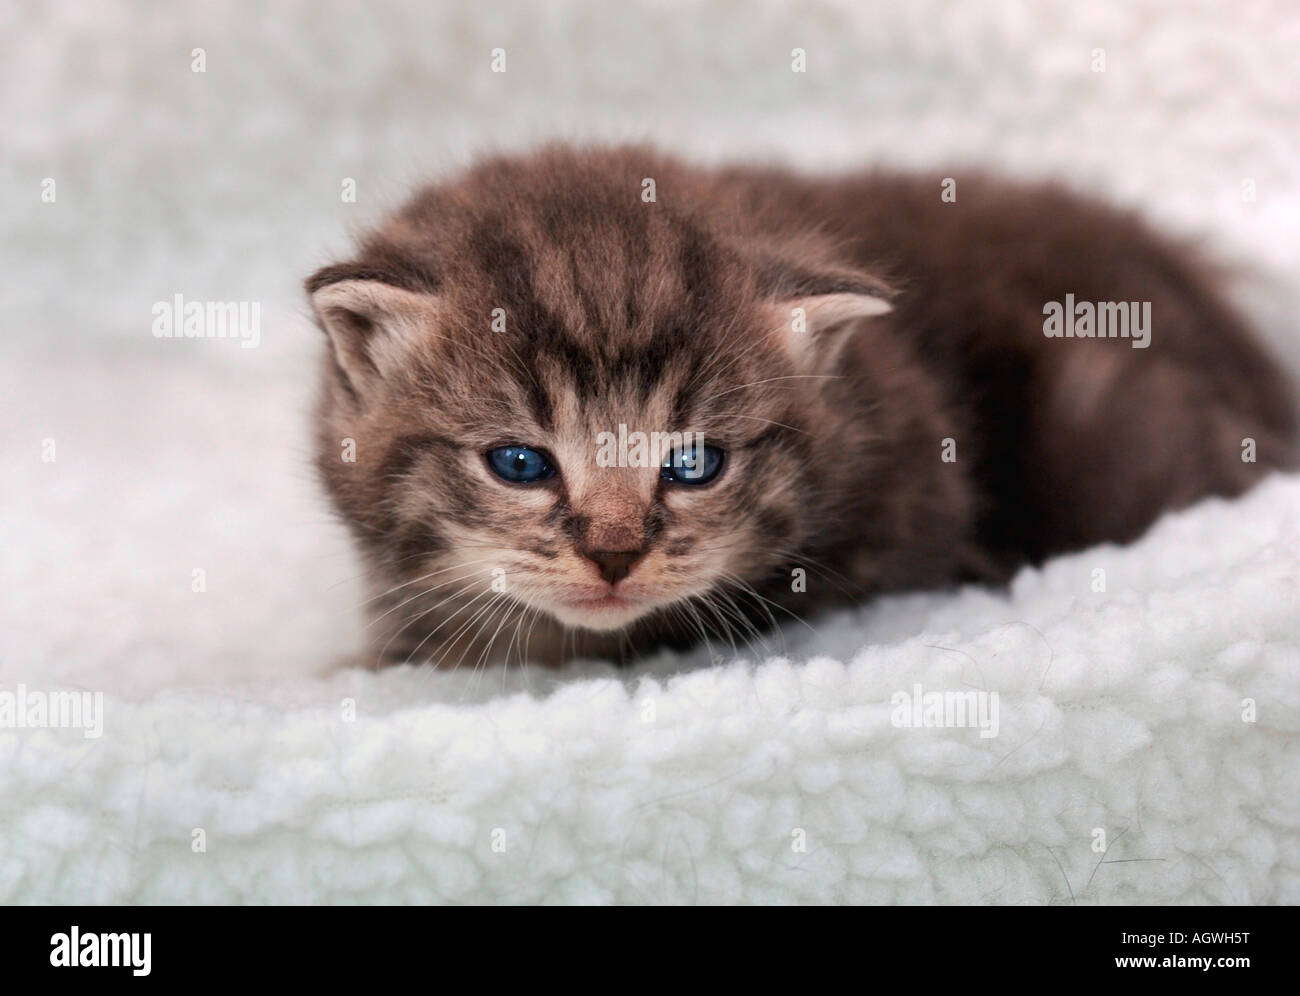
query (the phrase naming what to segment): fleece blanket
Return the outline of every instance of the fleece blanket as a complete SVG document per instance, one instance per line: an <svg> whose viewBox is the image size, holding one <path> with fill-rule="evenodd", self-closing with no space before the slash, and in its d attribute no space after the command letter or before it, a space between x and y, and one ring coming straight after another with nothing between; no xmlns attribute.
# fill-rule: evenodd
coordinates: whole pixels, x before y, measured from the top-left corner
<svg viewBox="0 0 1300 996"><path fill-rule="evenodd" d="M161 10L143 0L9 5L0 10L0 180L6 193L0 318L0 902L878 903L1300 903L1300 476L1277 476L1236 501L1212 499L1165 517L1132 546L1090 549L1020 573L1008 589L915 593L790 625L759 642L660 655L622 673L596 660L559 670L361 672L345 663L360 641L358 568L311 479L307 424L318 343L297 283L417 181L487 148L523 148L543 138L649 138L703 161L767 158L814 170L874 162L960 174L974 164L1026 176L1056 176L1143 211L1237 270L1233 291L1287 366L1296 367L1300 305L1300 138L1294 128L1300 14L1290 4L981 2L635 5L573 0L541 5L255 3ZM174 297L258 304L259 342L155 338L153 307ZM499 47L509 71L490 72Z"/></svg>
<svg viewBox="0 0 1300 996"><path fill-rule="evenodd" d="M100 728L17 731L4 735L0 781L6 812L0 894L6 901L155 902L436 902L733 903L740 902L1231 903L1300 902L1300 652L1295 625L1300 598L1300 479L1275 480L1238 504L1215 502L1167 520L1133 548L1093 550L1020 575L1007 596L972 590L951 598L906 597L821 621L778 658L725 661L673 676L683 661L660 660L629 679L595 666L570 676L436 673L411 667L380 675L350 672L268 693L167 691L139 704L106 699Z"/></svg>

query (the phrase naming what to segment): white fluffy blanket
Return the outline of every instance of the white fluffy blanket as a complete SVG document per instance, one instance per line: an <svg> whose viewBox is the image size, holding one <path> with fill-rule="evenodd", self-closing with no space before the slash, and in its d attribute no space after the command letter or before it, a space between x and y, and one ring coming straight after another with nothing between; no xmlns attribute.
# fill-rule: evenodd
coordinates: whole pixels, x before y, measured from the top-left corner
<svg viewBox="0 0 1300 996"><path fill-rule="evenodd" d="M304 316L297 280L342 247L346 228L373 218L413 180L490 144L517 147L548 136L650 137L702 159L777 156L810 168L874 161L936 166L956 178L970 161L1030 175L1059 175L1142 209L1252 272L1238 296L1292 364L1300 299L1297 12L1286 4L985 4L981 2L649 5L613 10L602 0L463 11L395 0L324 11L308 1L180 11L120 0L100 5L9 5L0 10L0 180L7 191L0 354L0 902L623 902L1300 903L1300 477L1276 478L1237 502L1210 501L1165 519L1132 548L1098 547L1021 574L1007 593L975 589L892 599L775 633L768 648L716 646L619 673L596 662L559 672L363 673L335 666L359 641L357 569L313 488L305 428L317 337ZM261 345L152 337L151 305L174 296L262 303ZM986 726L906 727L934 693L970 693ZM27 726L61 689L87 692L89 730ZM508 73L487 72L492 48L508 49ZM794 46L807 49L809 73L789 72ZM355 205L338 196L345 177L358 181ZM193 48L205 48L206 73L191 72Z"/></svg>
<svg viewBox="0 0 1300 996"><path fill-rule="evenodd" d="M225 692L165 691L140 704L108 698L100 738L69 729L8 732L0 740L0 793L5 805L0 900L108 902L740 902L1247 903L1300 901L1300 661L1296 623L1300 592L1300 479L1274 480L1240 503L1213 502L1165 521L1132 549L1100 548L1018 576L1009 597L978 591L897 599L819 622L816 633L790 634L790 658L720 664L668 677L683 662L665 659L627 679L597 666L572 675L434 673L413 668ZM986 728L901 727L898 695L975 690L998 694ZM1096 570L1105 570L1107 592L1093 592Z"/></svg>

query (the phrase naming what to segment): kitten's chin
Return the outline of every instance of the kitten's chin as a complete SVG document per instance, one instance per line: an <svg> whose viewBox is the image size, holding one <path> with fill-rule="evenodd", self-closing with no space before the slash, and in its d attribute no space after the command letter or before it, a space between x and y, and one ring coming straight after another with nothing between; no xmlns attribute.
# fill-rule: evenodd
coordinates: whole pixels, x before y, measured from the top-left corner
<svg viewBox="0 0 1300 996"><path fill-rule="evenodd" d="M595 631L608 632L624 628L651 611L655 606L645 599L631 598L617 594L609 594L600 597L570 600L566 602L556 601L549 606L550 613L564 625Z"/></svg>

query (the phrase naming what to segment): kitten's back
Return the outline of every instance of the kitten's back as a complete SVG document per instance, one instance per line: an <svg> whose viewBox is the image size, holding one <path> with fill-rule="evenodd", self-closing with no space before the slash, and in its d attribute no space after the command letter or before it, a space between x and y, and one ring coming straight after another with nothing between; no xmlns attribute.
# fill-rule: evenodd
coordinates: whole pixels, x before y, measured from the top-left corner
<svg viewBox="0 0 1300 996"><path fill-rule="evenodd" d="M1267 471L1296 466L1295 388L1221 293L1222 277L1194 251L1154 232L1141 218L1053 185L1018 184L976 175L958 181L955 201L942 199L943 179L871 173L831 179L802 178L778 171L735 171L721 176L722 186L740 188L755 224L777 232L798 232L811 221L842 251L845 261L885 273L899 288L891 323L950 389L952 403L966 414L964 438L956 440L958 459L968 460L985 506L978 525L983 544L1008 564L1105 541L1135 539L1160 512L1210 494L1235 495ZM1152 325L1148 346L1136 349L1131 338L1055 338L1044 335L1045 305L1068 300L1149 305Z"/></svg>

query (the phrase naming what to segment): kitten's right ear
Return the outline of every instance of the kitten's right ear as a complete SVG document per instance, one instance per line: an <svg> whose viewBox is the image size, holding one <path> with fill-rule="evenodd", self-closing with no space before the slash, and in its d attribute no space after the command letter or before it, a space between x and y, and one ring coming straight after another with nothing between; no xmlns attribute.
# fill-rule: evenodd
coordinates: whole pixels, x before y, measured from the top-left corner
<svg viewBox="0 0 1300 996"><path fill-rule="evenodd" d="M346 279L329 281L327 269L306 281L316 318L329 337L337 365L355 393L361 398L405 364L412 344L431 333L440 315L436 296L407 290L376 279Z"/></svg>

